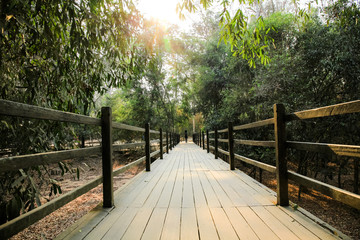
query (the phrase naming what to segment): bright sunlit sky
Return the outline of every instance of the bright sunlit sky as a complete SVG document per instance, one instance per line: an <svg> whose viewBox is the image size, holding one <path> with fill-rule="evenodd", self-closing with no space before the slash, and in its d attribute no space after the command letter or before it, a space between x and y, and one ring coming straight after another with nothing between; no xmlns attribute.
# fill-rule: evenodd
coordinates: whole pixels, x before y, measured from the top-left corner
<svg viewBox="0 0 360 240"><path fill-rule="evenodd" d="M143 14L146 18L156 18L165 24L164 25L170 24L174 24L178 25L182 29L187 31L190 27L192 22L199 19L198 14L189 14L185 11L186 16L186 20L180 20L176 11L176 7L177 3L183 0L135 0L136 4L138 8ZM300 0L299 2L301 8L306 7L306 3L311 0ZM213 11L216 6L221 11L221 7L219 3L215 1ZM232 9L237 9L239 6L235 0ZM193 1L196 3L199 1ZM319 1L322 2L324 1Z"/></svg>

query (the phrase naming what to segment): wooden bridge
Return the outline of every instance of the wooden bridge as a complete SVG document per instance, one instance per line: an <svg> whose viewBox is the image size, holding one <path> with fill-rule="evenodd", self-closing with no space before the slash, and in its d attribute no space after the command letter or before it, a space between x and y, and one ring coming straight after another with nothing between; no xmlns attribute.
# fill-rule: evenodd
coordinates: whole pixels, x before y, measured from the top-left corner
<svg viewBox="0 0 360 240"><path fill-rule="evenodd" d="M335 144L287 141L285 132L286 122L355 113L360 113L360 100L321 108L286 114L283 105L275 105L273 118L234 127L230 121L227 128L206 133L192 135L202 148L193 143L179 143L180 139L179 134L167 131L163 135L163 129L151 130L149 124L142 128L111 121L111 108L103 107L101 119L23 104L0 99L0 115L22 118L67 122L101 127L101 146L6 157L0 159L0 173L8 172L40 165L44 165L96 154L102 155L102 175L85 184L7 222L0 226L0 239L6 239L10 237L97 186L103 183L103 204L91 212L58 237L58 239L326 239L347 238L345 235L300 208L295 210L289 206L288 191L288 180L292 180L304 186L314 189L356 209L360 209L360 198L358 194L360 146ZM287 170L286 148L354 157L354 193L333 186L294 172ZM277 194L235 168L234 159L238 160L275 174L277 179ZM269 147L275 148L276 166L271 165L239 155L234 150L234 144ZM234 131L260 127L274 125L275 141L266 141L234 139ZM121 168L113 170L113 151L138 147L145 147L145 156ZM113 192L113 177L145 161L146 169L118 191ZM140 132L146 141L132 143L116 144L112 136L113 129ZM229 164L217 157L219 152L229 157ZM157 144L159 150L151 152L151 144ZM218 146L218 142L228 144L227 150ZM159 156L158 160L151 164L151 157ZM209 141L215 142L214 146L210 146ZM214 150L215 155L209 152L210 148Z"/></svg>
<svg viewBox="0 0 360 240"><path fill-rule="evenodd" d="M181 143L169 154L164 156L164 160L158 160L153 163L150 172L142 172L129 183L115 193L115 207L110 209L96 209L71 229L61 234L57 239L201 239L338 239L331 232L313 221L309 216L300 211L296 211L289 207L282 207L276 206L276 197L274 192L240 171L229 171L229 164L220 159L215 159L213 154L207 152L193 143Z"/></svg>

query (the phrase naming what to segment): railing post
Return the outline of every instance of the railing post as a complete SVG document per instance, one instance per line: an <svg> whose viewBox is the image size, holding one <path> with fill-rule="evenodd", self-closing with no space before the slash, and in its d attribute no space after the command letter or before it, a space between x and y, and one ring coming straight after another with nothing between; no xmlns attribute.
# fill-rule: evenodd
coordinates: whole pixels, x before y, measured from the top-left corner
<svg viewBox="0 0 360 240"><path fill-rule="evenodd" d="M151 124L147 123L145 125L145 148L146 164L146 171L150 171L150 166L151 162L150 155L150 125Z"/></svg>
<svg viewBox="0 0 360 240"><path fill-rule="evenodd" d="M207 147L207 153L211 152L210 151L209 146L209 130L206 131Z"/></svg>
<svg viewBox="0 0 360 240"><path fill-rule="evenodd" d="M229 158L230 170L235 170L234 159L234 143L233 128L233 124L232 122L228 122L228 142L229 154Z"/></svg>
<svg viewBox="0 0 360 240"><path fill-rule="evenodd" d="M287 169L286 148L285 144L286 144L286 132L285 114L285 110L284 105L280 104L274 104L274 127L275 133L276 167L277 189L277 204L284 206L289 206L288 191L288 184Z"/></svg>
<svg viewBox="0 0 360 240"><path fill-rule="evenodd" d="M218 159L218 135L217 128L215 128L215 145L214 143L215 147L215 159Z"/></svg>
<svg viewBox="0 0 360 240"><path fill-rule="evenodd" d="M169 140L168 131L166 131L166 151L167 155L169 152Z"/></svg>
<svg viewBox="0 0 360 240"><path fill-rule="evenodd" d="M162 129L161 127L159 131L160 133L160 159L163 159L163 138Z"/></svg>
<svg viewBox="0 0 360 240"><path fill-rule="evenodd" d="M170 134L169 138L170 136L169 147L171 151L172 149L172 132L170 132L169 136Z"/></svg>
<svg viewBox="0 0 360 240"><path fill-rule="evenodd" d="M101 119L102 125L101 123L102 141L102 163L103 185L103 208L109 208L114 206L113 183L113 171L112 148L112 112L110 107L102 107L101 110L102 116L101 114Z"/></svg>
<svg viewBox="0 0 360 240"><path fill-rule="evenodd" d="M201 149L202 140L201 136L202 132L200 129L199 138L199 146Z"/></svg>
<svg viewBox="0 0 360 240"><path fill-rule="evenodd" d="M203 148L205 151L205 133L203 130L202 134L203 142Z"/></svg>

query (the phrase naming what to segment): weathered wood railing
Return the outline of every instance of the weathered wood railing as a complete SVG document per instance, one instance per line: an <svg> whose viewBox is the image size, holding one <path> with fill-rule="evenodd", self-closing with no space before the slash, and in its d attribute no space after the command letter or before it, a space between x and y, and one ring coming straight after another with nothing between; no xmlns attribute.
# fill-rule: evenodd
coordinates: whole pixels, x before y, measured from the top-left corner
<svg viewBox="0 0 360 240"><path fill-rule="evenodd" d="M207 131L206 140L207 150L214 149L215 158L218 158L219 152L229 156L230 169L234 170L234 158L259 168L276 174L277 184L277 204L284 206L289 205L288 190L288 180L292 180L301 185L311 188L331 197L336 200L360 210L360 195L339 188L297 173L287 170L286 149L294 149L324 153L331 153L340 156L348 156L355 157L354 172L354 176L355 190L358 186L359 178L359 168L360 146L356 145L349 145L305 142L287 141L285 133L286 123L292 121L326 117L360 112L360 100L350 102L287 114L286 115L284 105L280 104L274 104L274 116L273 118L233 127L231 121L227 128L221 130ZM276 166L271 165L243 156L234 153L234 144L267 147L275 148L276 158ZM274 124L275 137L274 141L262 141L252 140L234 139L233 131L237 131L265 126ZM204 135L196 133L193 137L195 143L205 148ZM228 143L228 152L218 147L218 142ZM219 138L219 133L228 133L228 139L223 139ZM210 141L214 142L214 146L209 145ZM213 138L209 138L209 134L214 134Z"/></svg>
<svg viewBox="0 0 360 240"><path fill-rule="evenodd" d="M57 151L2 158L0 158L0 172L13 171L34 166L60 162L64 160L82 157L97 154L102 154L102 175L92 180L86 184L60 196L16 218L11 220L0 226L0 239L6 239L22 230L73 200L94 188L103 183L103 207L114 207L113 184L113 177L145 161L146 163L146 171L150 171L151 158L159 153L162 160L164 150L168 153L179 141L178 135L174 133L166 131L166 138L163 140L163 133L161 127L159 131L151 130L149 124L146 124L145 128L136 127L112 121L112 112L110 107L103 107L101 110L102 115L100 119L82 115L54 110L35 106L18 103L0 99L0 115L25 118L48 120L90 125L101 126L102 140L101 146L70 150ZM113 171L113 150L118 151L122 149L130 149L145 145L145 156ZM145 141L137 143L113 144L112 133L113 129L120 129L145 133ZM150 152L150 144L160 143L160 150ZM159 135L159 139L150 141L150 134L155 134Z"/></svg>

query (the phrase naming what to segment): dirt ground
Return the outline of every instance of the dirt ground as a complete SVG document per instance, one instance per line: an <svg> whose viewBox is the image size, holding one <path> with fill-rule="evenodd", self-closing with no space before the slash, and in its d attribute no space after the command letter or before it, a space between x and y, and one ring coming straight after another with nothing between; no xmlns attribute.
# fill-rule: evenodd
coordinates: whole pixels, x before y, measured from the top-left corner
<svg viewBox="0 0 360 240"><path fill-rule="evenodd" d="M334 200L331 198L316 191L309 189L304 190L301 194L300 200L298 197L299 187L296 183L289 181L289 197L290 201L296 204L330 225L353 239L360 239L360 211ZM274 191L276 191L276 175L263 170L262 177L262 183ZM254 178L252 168L247 168L239 165L236 167ZM259 171L256 174L256 180L259 180Z"/></svg>
<svg viewBox="0 0 360 240"><path fill-rule="evenodd" d="M10 238L12 240L34 239L38 240L53 239L102 202L102 185L99 186L74 200L32 225ZM55 165L49 167L55 179L61 183L63 194L83 185L90 180L95 178L101 175L101 156L91 156L87 159L69 160L73 168L81 167L80 179L75 178L73 174L68 174L61 176L61 170ZM131 151L115 152L114 161L114 169L121 167L142 156L142 152ZM130 169L114 178L114 191L129 181L134 176L145 168L145 164L141 164ZM43 189L43 194L47 195L49 190Z"/></svg>

